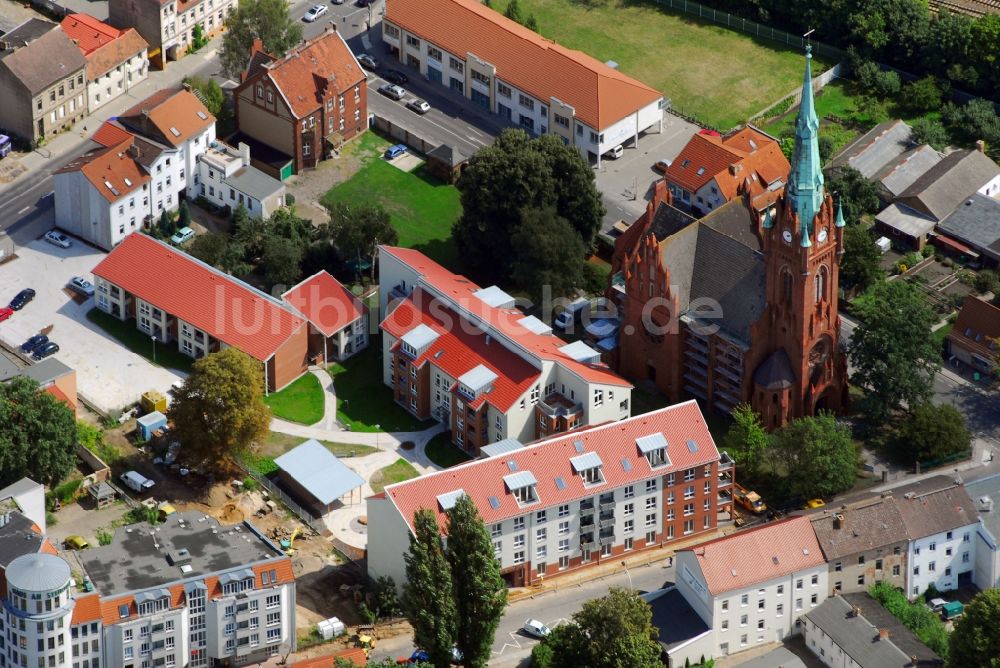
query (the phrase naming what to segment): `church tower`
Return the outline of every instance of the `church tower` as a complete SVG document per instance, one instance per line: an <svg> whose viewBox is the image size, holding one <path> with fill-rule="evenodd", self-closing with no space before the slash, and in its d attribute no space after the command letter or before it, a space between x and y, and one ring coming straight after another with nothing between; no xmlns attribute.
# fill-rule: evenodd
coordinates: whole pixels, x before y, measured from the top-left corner
<svg viewBox="0 0 1000 668"><path fill-rule="evenodd" d="M789 178L784 193L766 213L761 225L762 244L766 265L766 309L756 325L753 340L761 342L756 362L751 403L768 429L774 429L797 417L813 415L819 410L839 412L847 405L846 358L839 348L838 290L840 261L842 257L844 222L841 210L825 191L818 144L819 123L815 110L811 76L811 47L807 46L805 72L800 106L795 128L795 141Z"/></svg>

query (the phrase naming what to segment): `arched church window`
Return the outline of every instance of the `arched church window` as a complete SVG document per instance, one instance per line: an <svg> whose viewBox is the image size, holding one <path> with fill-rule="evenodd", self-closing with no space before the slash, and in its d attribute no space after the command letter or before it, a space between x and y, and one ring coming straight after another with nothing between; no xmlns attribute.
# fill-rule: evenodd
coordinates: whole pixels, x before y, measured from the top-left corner
<svg viewBox="0 0 1000 668"><path fill-rule="evenodd" d="M819 303L821 301L826 297L828 278L828 269L823 265L818 272L815 281L815 302Z"/></svg>
<svg viewBox="0 0 1000 668"><path fill-rule="evenodd" d="M792 297L793 280L791 272L787 267L783 267L780 274L781 288L781 294L784 301L790 301Z"/></svg>

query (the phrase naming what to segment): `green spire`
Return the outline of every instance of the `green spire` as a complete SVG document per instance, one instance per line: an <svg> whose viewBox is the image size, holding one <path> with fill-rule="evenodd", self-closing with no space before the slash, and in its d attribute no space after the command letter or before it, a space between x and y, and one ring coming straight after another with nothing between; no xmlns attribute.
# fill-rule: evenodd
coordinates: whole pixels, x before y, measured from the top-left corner
<svg viewBox="0 0 1000 668"><path fill-rule="evenodd" d="M771 208L769 205L766 210L764 218L762 224L762 229L769 229L773 228L774 222L771 213Z"/></svg>
<svg viewBox="0 0 1000 668"><path fill-rule="evenodd" d="M798 214L800 222L801 246L810 246L815 218L821 207L824 194L823 187L824 181L819 154L818 139L819 123L815 110L811 79L811 46L806 46L806 63L800 107L795 126L795 138L789 180L786 190L786 201L791 205L792 211Z"/></svg>
<svg viewBox="0 0 1000 668"><path fill-rule="evenodd" d="M843 217L842 206L842 198L838 198L838 205L835 223L835 227L841 228L845 227L845 221Z"/></svg>

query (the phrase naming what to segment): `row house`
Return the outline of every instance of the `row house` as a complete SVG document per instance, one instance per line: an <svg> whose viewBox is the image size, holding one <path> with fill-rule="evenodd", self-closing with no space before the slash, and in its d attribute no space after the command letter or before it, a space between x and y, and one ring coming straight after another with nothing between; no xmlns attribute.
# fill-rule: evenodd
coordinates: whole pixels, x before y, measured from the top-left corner
<svg viewBox="0 0 1000 668"><path fill-rule="evenodd" d="M523 442L583 426L629 417L632 385L616 375L601 362L599 353L582 342L565 343L542 321L515 308L515 299L495 286L483 288L437 264L418 251L384 246L380 247L380 313L386 314L381 325L383 336L383 382L393 389L395 401L419 418L437 420L451 427L453 442L476 456L484 445L511 437Z"/></svg>
<svg viewBox="0 0 1000 668"><path fill-rule="evenodd" d="M331 24L319 35L292 49L281 58L266 53L259 39L255 42L249 55L249 64L234 92L236 124L239 130L238 140L248 142L258 155L254 142L267 147L276 157L255 166L281 180L293 173L312 168L335 152L347 141L363 133L368 126L366 75L336 27Z"/></svg>
<svg viewBox="0 0 1000 668"><path fill-rule="evenodd" d="M37 143L70 127L89 114L86 78L87 61L67 34L57 25L47 21L32 18L0 37L0 107L0 126L32 143Z"/></svg>
<svg viewBox="0 0 1000 668"><path fill-rule="evenodd" d="M554 134L578 149L583 157L599 164L603 154L626 143L635 144L642 133L662 130L664 99L660 92L581 52L560 46L475 0L387 0L382 26L382 39L399 62L420 72L428 79L466 98L471 104L495 114L508 123L522 127L534 135Z"/></svg>
<svg viewBox="0 0 1000 668"><path fill-rule="evenodd" d="M146 80L148 72L147 43L134 28L117 29L87 14L69 14L60 24L62 29L74 42L87 62L86 75L89 110L91 114L110 101L128 93L130 89Z"/></svg>
<svg viewBox="0 0 1000 668"><path fill-rule="evenodd" d="M391 486L366 500L369 521L368 566L370 577L391 576L401 586L406 580L404 559L413 527L414 512L424 507L435 512L442 527L445 514L463 494L473 501L490 532L503 577L510 586L519 587L620 558L638 550L652 549L715 531L719 513L730 507L730 497L722 492L732 488L732 462L718 452L697 404L691 401L618 422L583 428L524 446L509 443L487 450L492 456Z"/></svg>
<svg viewBox="0 0 1000 668"><path fill-rule="evenodd" d="M167 62L179 59L193 43L195 26L199 26L205 38L211 37L224 29L225 20L239 6L236 0L112 0L109 4L109 23L118 28L135 28L148 44L148 58L154 68L163 69Z"/></svg>

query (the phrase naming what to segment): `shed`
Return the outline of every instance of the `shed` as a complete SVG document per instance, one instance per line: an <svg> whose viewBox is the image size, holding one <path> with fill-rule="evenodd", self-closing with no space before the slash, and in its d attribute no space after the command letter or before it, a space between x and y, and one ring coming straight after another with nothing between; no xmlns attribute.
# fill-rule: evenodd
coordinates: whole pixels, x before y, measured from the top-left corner
<svg viewBox="0 0 1000 668"><path fill-rule="evenodd" d="M322 517L339 505L344 505L342 498L346 495L351 495L347 502L354 503L354 491L359 489L366 481L344 464L323 445L314 439L310 439L274 460L278 468L279 482L296 500L302 506L318 517Z"/></svg>
<svg viewBox="0 0 1000 668"><path fill-rule="evenodd" d="M137 426L140 436L143 441L149 440L155 431L166 426L167 422L166 416L161 411L154 411L137 419Z"/></svg>
<svg viewBox="0 0 1000 668"><path fill-rule="evenodd" d="M430 172L446 183L455 184L468 162L469 158L457 149L447 144L441 144L427 153L427 167Z"/></svg>
<svg viewBox="0 0 1000 668"><path fill-rule="evenodd" d="M114 488L106 482L99 482L88 487L88 493L94 500L98 509L106 507L114 503L117 494Z"/></svg>

